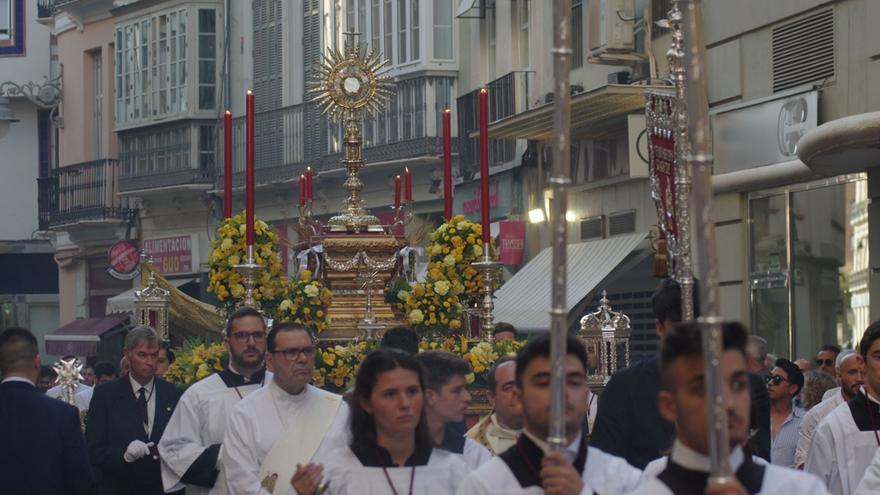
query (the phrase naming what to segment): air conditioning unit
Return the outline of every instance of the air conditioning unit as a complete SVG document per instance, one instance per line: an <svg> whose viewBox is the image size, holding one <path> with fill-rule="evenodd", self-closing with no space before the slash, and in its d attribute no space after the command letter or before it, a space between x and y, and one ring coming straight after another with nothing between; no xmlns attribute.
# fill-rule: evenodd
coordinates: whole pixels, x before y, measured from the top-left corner
<svg viewBox="0 0 880 495"><path fill-rule="evenodd" d="M641 54L635 52L635 37L634 33L635 19L635 0L595 0L590 2L589 29L589 62L600 64L625 64L640 61L644 58Z"/></svg>

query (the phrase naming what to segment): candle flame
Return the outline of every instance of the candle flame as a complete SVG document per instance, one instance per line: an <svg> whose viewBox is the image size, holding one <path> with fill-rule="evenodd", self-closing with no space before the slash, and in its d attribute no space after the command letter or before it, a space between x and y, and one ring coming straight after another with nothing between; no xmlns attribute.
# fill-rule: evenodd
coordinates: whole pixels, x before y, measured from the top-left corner
<svg viewBox="0 0 880 495"><path fill-rule="evenodd" d="M249 89L248 89L246 93L248 95L253 95L253 91Z"/></svg>
<svg viewBox="0 0 880 495"><path fill-rule="evenodd" d="M482 93L487 93L487 89L485 88L481 88L480 91Z"/></svg>
<svg viewBox="0 0 880 495"><path fill-rule="evenodd" d="M300 177L301 179L305 179L305 175L303 174L301 174Z"/></svg>
<svg viewBox="0 0 880 495"><path fill-rule="evenodd" d="M444 110L444 113L451 113L451 109L448 108Z"/></svg>
<svg viewBox="0 0 880 495"><path fill-rule="evenodd" d="M311 171L311 167L309 166L307 166L307 171Z"/></svg>
<svg viewBox="0 0 880 495"><path fill-rule="evenodd" d="M225 115L231 115L231 111L227 109L225 112Z"/></svg>
<svg viewBox="0 0 880 495"><path fill-rule="evenodd" d="M396 175L396 179L398 179L399 180L401 176L400 175Z"/></svg>

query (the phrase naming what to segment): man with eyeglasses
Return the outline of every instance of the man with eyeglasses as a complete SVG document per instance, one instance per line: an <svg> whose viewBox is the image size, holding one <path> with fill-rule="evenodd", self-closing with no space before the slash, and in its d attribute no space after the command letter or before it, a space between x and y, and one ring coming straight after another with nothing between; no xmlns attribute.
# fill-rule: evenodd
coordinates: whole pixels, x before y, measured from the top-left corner
<svg viewBox="0 0 880 495"><path fill-rule="evenodd" d="M273 375L265 371L264 356L266 349L266 324L261 314L253 308L242 307L231 314L226 325L224 343L229 356L226 368L201 380L187 389L173 414L158 446L161 455L163 484L166 490L175 490L185 486L188 494L202 494L223 495L227 494L225 482L218 478L222 469L220 454L228 416L233 406L271 380Z"/></svg>
<svg viewBox="0 0 880 495"><path fill-rule="evenodd" d="M804 377L799 367L789 360L780 357L776 362L770 374L766 379L768 393L770 400L771 422L771 463L787 467L795 467L794 457L798 439L798 432L804 411L794 405L794 399L803 387Z"/></svg>
<svg viewBox="0 0 880 495"><path fill-rule="evenodd" d="M350 441L349 408L339 396L310 385L315 368L315 340L309 328L298 324L282 323L273 326L267 338L267 351L265 355L267 366L274 374L271 384L256 391L234 406L228 420L221 456L228 493L238 495L286 494L292 483L297 492L304 492L322 479L323 466L312 461L324 457L334 449L348 445Z"/></svg>

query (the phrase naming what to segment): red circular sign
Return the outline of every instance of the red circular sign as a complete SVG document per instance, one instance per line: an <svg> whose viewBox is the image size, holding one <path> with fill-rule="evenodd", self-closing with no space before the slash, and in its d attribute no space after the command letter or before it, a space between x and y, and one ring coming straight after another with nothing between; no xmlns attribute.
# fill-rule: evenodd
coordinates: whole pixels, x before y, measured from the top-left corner
<svg viewBox="0 0 880 495"><path fill-rule="evenodd" d="M139 252L136 246L131 241L119 241L111 246L108 254L110 266L117 272L121 274L128 274L133 272L138 268Z"/></svg>

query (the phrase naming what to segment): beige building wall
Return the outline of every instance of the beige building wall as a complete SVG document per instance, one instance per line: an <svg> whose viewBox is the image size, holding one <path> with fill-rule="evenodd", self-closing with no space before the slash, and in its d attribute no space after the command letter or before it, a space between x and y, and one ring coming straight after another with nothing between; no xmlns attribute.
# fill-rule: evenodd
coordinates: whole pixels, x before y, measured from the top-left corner
<svg viewBox="0 0 880 495"><path fill-rule="evenodd" d="M62 106L63 128L59 130L60 152L60 166L64 166L94 160L100 158L117 158L117 144L114 129L114 77L113 22L111 17L90 23L82 30L71 28L58 33L58 49L59 59L64 67L64 102ZM103 79L103 109L101 149L95 149L94 95L93 76L95 57L99 53L101 58Z"/></svg>

